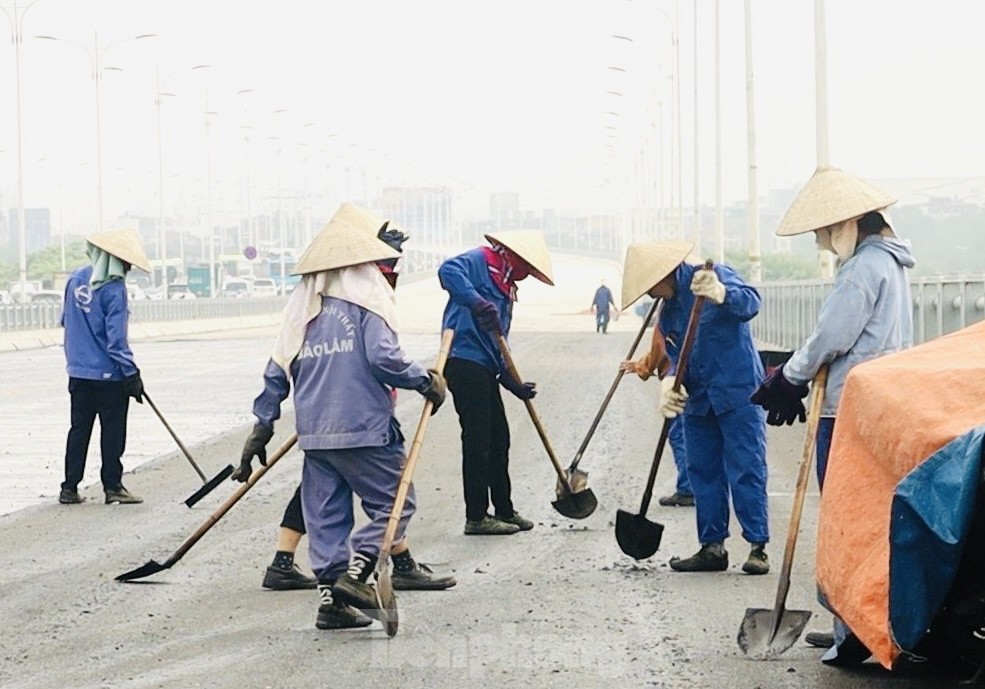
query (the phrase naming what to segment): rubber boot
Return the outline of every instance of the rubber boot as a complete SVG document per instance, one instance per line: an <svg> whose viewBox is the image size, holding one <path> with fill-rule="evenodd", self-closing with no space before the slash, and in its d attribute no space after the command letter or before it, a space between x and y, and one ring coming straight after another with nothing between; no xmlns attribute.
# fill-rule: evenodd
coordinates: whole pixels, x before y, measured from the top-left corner
<svg viewBox="0 0 985 689"><path fill-rule="evenodd" d="M696 554L688 558L683 559L675 557L670 560L670 566L674 571L685 572L707 572L724 571L728 566L728 556L722 541L703 545Z"/></svg>

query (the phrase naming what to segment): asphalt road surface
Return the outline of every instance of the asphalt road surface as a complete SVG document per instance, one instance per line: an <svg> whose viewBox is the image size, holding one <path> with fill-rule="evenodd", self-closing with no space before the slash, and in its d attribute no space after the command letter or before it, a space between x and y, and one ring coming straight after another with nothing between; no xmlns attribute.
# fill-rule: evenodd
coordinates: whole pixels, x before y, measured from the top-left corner
<svg viewBox="0 0 985 689"><path fill-rule="evenodd" d="M301 457L291 452L174 567L140 582L121 584L114 577L152 559L162 563L239 484L226 483L191 510L181 503L201 482L163 436L154 439L156 456L125 475L126 486L147 499L141 506L104 506L98 485L85 488L86 504L60 507L54 500L61 471L59 455L49 456L48 491L35 502L0 519L0 688L85 687L315 688L324 686L457 688L462 687L809 687L842 688L950 686L928 670L891 674L871 663L852 671L824 667L817 651L800 642L775 661L752 661L740 653L735 638L746 608L772 606L804 426L769 430L772 573L756 578L740 572L748 547L736 534L726 544L732 560L727 572L712 574L673 573L666 564L672 555L689 555L697 548L693 509L651 507L648 517L666 526L660 550L650 560L638 563L620 552L612 532L617 508L637 511L659 429L656 406L659 384L626 377L583 460L600 507L585 521L570 521L553 511L554 472L522 404L506 400L512 431L511 469L516 509L537 523L533 531L506 537L465 537L460 473L459 428L451 402L431 420L416 478L419 509L408 531L416 558L458 578L458 585L445 592L400 592L400 633L388 640L378 622L366 630L334 632L316 630L317 592L267 592L259 584L273 553L278 522L300 476ZM158 404L176 410L173 424L209 474L238 457L269 342L251 335L141 344L138 353L148 379L161 380ZM607 335L596 335L590 315L574 315L575 301L554 312L532 297L517 306L531 311L511 338L518 367L541 390L534 403L564 464L573 456L629 345L640 319L624 316ZM45 446L61 447L68 414L57 372L21 378L9 396L20 400L47 394L53 413L41 405L15 423L31 425ZM831 618L814 602L813 567L817 496L813 486L806 505L788 607L815 611L808 629L827 629ZM413 326L402 336L413 355L432 361L438 334ZM397 410L409 438L421 409L419 395L403 392ZM12 374L55 353L0 354L0 365ZM656 496L672 491L674 470L668 453L658 475ZM584 309L598 279L595 265L576 297ZM278 425L272 449L291 432L289 413ZM180 398L192 395L195 406L180 407ZM167 377L152 370L172 361ZM306 569L306 539L297 558ZM131 415L149 417L149 410L138 408Z"/></svg>

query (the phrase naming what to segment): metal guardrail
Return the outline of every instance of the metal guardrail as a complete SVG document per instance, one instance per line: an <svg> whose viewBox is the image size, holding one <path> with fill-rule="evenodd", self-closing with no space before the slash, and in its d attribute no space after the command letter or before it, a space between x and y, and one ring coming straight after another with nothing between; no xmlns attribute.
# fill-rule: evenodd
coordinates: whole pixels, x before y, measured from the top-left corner
<svg viewBox="0 0 985 689"><path fill-rule="evenodd" d="M985 319L985 276L911 279L913 301L914 345L957 330ZM754 337L761 342L787 349L797 349L812 331L822 304L833 287L831 279L767 283L758 286L763 302L760 314L750 323Z"/></svg>
<svg viewBox="0 0 985 689"><path fill-rule="evenodd" d="M230 299L226 298L159 301L148 300L130 301L131 323L148 323L174 321L230 318L278 313L282 311L287 301L285 297ZM0 306L0 332L39 330L60 327L61 305L57 303L32 303Z"/></svg>

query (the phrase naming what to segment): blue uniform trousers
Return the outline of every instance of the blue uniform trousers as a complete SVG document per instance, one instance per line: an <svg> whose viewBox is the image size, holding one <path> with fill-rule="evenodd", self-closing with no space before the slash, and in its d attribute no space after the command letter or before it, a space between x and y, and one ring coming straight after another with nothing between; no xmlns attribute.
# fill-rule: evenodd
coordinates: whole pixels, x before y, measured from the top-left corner
<svg viewBox="0 0 985 689"><path fill-rule="evenodd" d="M761 407L748 403L720 415L712 413L705 415L687 414L683 416L688 472L696 504L698 537L701 545L722 541L729 537L729 496L741 527L743 538L750 543L765 543L769 541L768 510L766 487L767 471L765 456L765 412Z"/></svg>
<svg viewBox="0 0 985 689"><path fill-rule="evenodd" d="M309 559L313 571L320 582L332 583L346 571L351 551L377 556L397 491L402 467L405 460L403 441L396 440L385 446L330 450L305 450L301 487L301 497L304 521L309 536ZM395 543L401 542L407 524L415 511L415 492L412 485L398 525ZM363 510L369 518L369 522L354 532L353 494L360 498Z"/></svg>
<svg viewBox="0 0 985 689"><path fill-rule="evenodd" d="M677 478L675 492L681 495L690 496L694 494L690 483L687 465L687 457L684 433L684 425L680 417L675 417L671 422L668 438L677 470Z"/></svg>

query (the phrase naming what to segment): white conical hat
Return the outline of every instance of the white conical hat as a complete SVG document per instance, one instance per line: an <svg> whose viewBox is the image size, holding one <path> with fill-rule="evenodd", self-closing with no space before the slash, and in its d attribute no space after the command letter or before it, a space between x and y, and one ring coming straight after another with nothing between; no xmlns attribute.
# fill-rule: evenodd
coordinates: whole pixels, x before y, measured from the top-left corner
<svg viewBox="0 0 985 689"><path fill-rule="evenodd" d="M635 243L628 247L623 270L622 297L622 309L626 309L671 273L688 258L695 244L688 241L663 241L661 242Z"/></svg>
<svg viewBox="0 0 985 689"><path fill-rule="evenodd" d="M151 269L150 263L145 251L142 246L138 233L134 229L126 228L98 233L90 235L86 238L88 242L123 261L144 271L150 273Z"/></svg>
<svg viewBox="0 0 985 689"><path fill-rule="evenodd" d="M384 221L366 210L351 203L343 203L322 231L315 237L299 259L292 274L301 275L393 258L399 258L401 254L397 251L377 238L377 234Z"/></svg>
<svg viewBox="0 0 985 689"><path fill-rule="evenodd" d="M896 199L865 181L834 167L822 166L817 169L812 177L801 190L783 217L775 233L778 236L790 236L814 231L861 216L868 212L883 209L895 203Z"/></svg>
<svg viewBox="0 0 985 689"><path fill-rule="evenodd" d="M542 233L537 230L507 230L494 233L486 234L485 237L489 242L499 244L509 249L523 260L530 266L532 275L548 285L554 285L550 255Z"/></svg>

